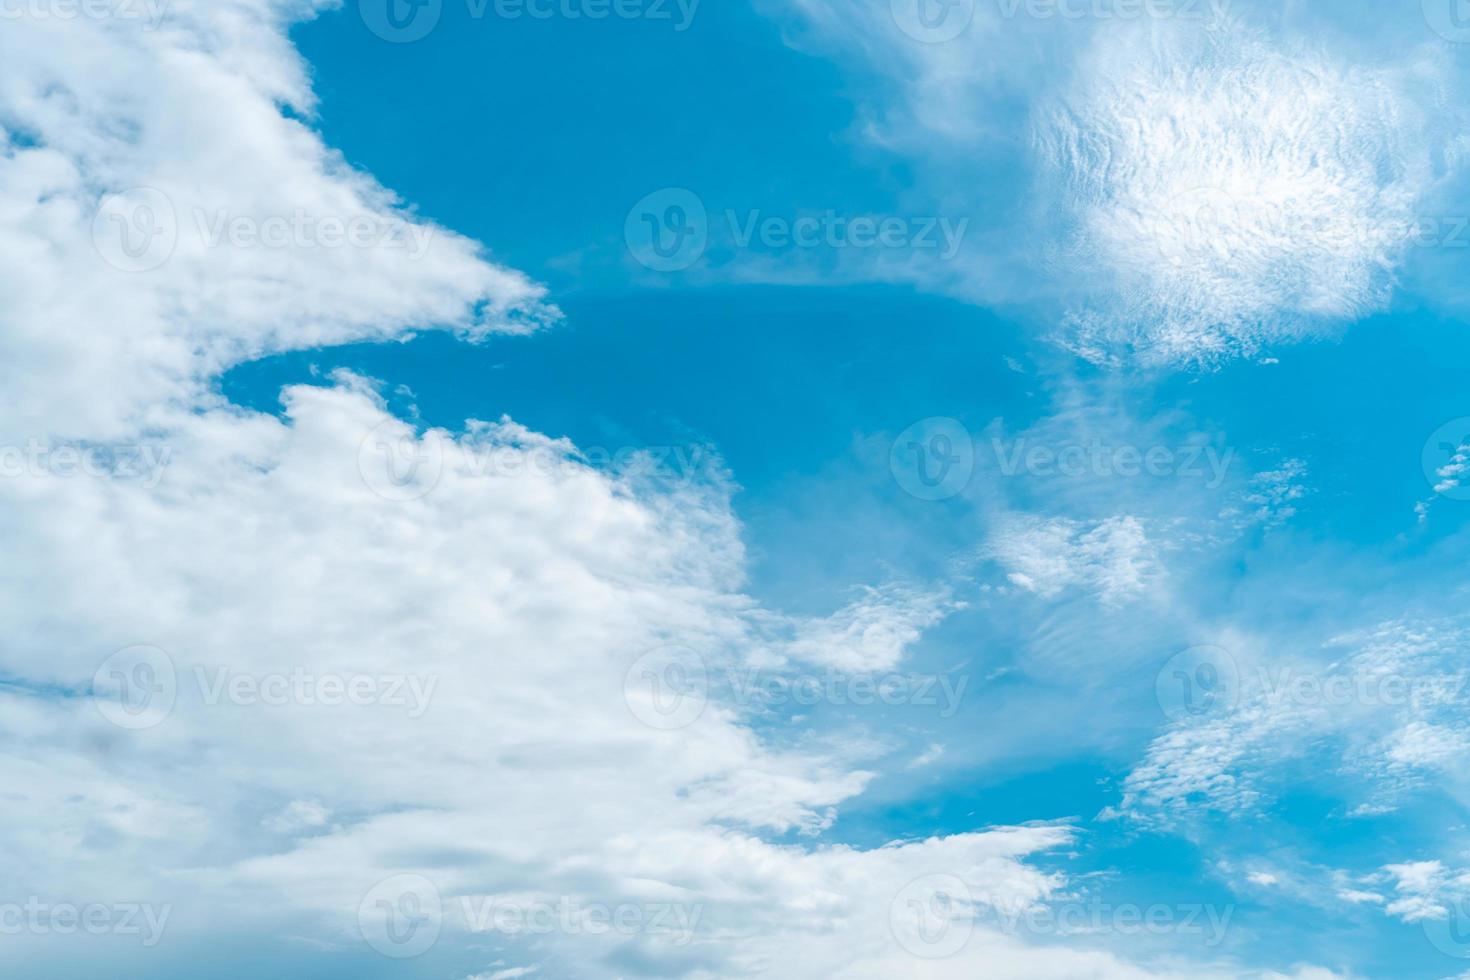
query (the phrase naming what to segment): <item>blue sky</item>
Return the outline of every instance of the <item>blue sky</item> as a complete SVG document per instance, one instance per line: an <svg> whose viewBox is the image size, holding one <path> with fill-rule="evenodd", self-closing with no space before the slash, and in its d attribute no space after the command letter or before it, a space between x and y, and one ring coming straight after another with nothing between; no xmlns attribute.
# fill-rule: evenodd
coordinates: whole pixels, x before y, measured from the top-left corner
<svg viewBox="0 0 1470 980"><path fill-rule="evenodd" d="M1250 977L1279 980L1470 977L1466 568L1470 490L1466 83L1470 33L1454 4L1075 3L627 2L628 16L585 17L588 5L436 4L242 2L68 18L43 2L0 45L0 255L8 407L0 410L11 646L0 660L8 877L0 918L18 976L257 976L510 980L531 977ZM634 916L625 928L487 926L473 911L563 909ZM98 908L108 927L83 937L7 914L33 906ZM138 904L168 916L154 943L116 923ZM385 10L424 36L395 43ZM343 246L329 222L368 229Z"/></svg>

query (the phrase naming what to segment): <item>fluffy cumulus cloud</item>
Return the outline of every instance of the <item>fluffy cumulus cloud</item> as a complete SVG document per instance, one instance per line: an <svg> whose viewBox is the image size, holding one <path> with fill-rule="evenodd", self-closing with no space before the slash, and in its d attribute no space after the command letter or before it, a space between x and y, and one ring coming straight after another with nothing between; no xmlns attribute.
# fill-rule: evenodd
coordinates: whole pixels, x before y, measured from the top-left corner
<svg viewBox="0 0 1470 980"><path fill-rule="evenodd" d="M0 431L21 465L0 482L0 537L8 544L0 600L9 638L0 650L0 775L6 788L0 838L9 891L41 902L140 903L170 912L159 943L108 962L115 975L198 975L199 944L224 933L290 937L295 956L385 954L353 972L389 971L399 954L456 951L453 976L948 976L1129 978L1212 975L1208 967L1146 971L1109 954L1028 943L985 916L1052 900L1066 876L1041 867L1076 838L1068 825L1007 827L863 850L811 840L869 780L863 748L819 737L768 738L708 678L727 665L866 671L901 669L909 646L956 606L944 588L878 587L826 619L785 618L742 595L745 555L722 477L672 485L588 466L571 447L504 420L422 431L389 414L370 381L348 375L283 391L279 417L223 403L210 386L224 367L262 354L444 327L469 336L536 329L558 318L538 287L446 229L429 225L322 144L305 122L312 100L285 29L311 6L240 1L172 4L155 31L127 18L9 21L0 37L0 172L3 406ZM1077 582L1121 599L1142 583L1142 529L1129 523L1059 532L1082 556L1055 574L1022 548L1015 568L1046 588ZM4 944L0 958L15 975L86 974L87 946L38 929Z"/></svg>

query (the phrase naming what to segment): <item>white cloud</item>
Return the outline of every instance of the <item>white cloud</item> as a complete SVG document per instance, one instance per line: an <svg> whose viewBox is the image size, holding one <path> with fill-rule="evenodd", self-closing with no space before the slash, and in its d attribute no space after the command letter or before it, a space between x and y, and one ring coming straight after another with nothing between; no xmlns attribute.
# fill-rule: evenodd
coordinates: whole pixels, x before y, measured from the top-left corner
<svg viewBox="0 0 1470 980"><path fill-rule="evenodd" d="M861 599L825 618L798 622L794 637L784 646L783 653L795 659L852 672L868 672L893 669L903 661L907 648L918 641L925 630L939 623L946 615L963 605L954 601L947 590L927 591L892 586L882 589L867 589Z"/></svg>
<svg viewBox="0 0 1470 980"><path fill-rule="evenodd" d="M492 973L484 973L465 978L467 980L514 980L521 977L528 976L538 971L536 967L515 967L496 971Z"/></svg>
<svg viewBox="0 0 1470 980"><path fill-rule="evenodd" d="M863 102L863 135L916 167L922 194L953 212L982 213L993 235L974 235L957 262L908 271L917 282L987 304L1020 304L1035 310L1037 322L1065 321L1059 339L1076 352L1099 361L1214 362L1339 327L1387 306L1411 261L1410 249L1449 230L1421 224L1444 212L1440 194L1460 171L1463 78L1417 13L1368 5L1337 5L1332 29L1311 9L1261 3L1193 4L1188 16L1028 16L1026 5L976 4L968 28L948 43L918 43L897 26L887 1L792 0L799 17L787 32L797 47L839 52L853 64ZM1458 287L1425 281L1418 284L1448 301ZM1375 42L1370 51L1340 31L1344 22ZM1037 174L1021 195L1015 186L1021 173Z"/></svg>
<svg viewBox="0 0 1470 980"><path fill-rule="evenodd" d="M1445 902L1458 902L1470 894L1470 873L1463 872L1452 874L1438 859L1385 866L1384 871L1393 880L1395 893L1398 897L1388 902L1384 912L1409 923L1446 920L1450 915Z"/></svg>
<svg viewBox="0 0 1470 980"><path fill-rule="evenodd" d="M1 421L7 441L26 436L109 437L141 425L167 424L164 413L209 401L209 379L231 363L281 350L400 336L414 327L439 326L471 333L528 329L556 318L536 284L485 259L479 244L417 219L371 177L353 170L305 124L282 116L280 104L308 114L314 106L304 66L281 30L286 17L312 9L299 3L177 1L155 32L119 18L10 19L0 46L0 192L7 231L0 243L0 289L11 299L0 312L0 378L16 409ZM348 228L361 229L361 245L348 244ZM125 233L138 259L123 251Z"/></svg>
<svg viewBox="0 0 1470 980"><path fill-rule="evenodd" d="M1007 570L1008 579L1014 585L1045 598L1054 598L1067 589L1078 588L1097 595L1105 603L1121 603L1143 597L1162 574L1156 547L1151 541L1141 521L1131 516L1114 517L1092 525L1069 519L1022 516L1003 522L992 535L986 553Z"/></svg>
<svg viewBox="0 0 1470 980"><path fill-rule="evenodd" d="M1416 224L1416 202L1432 182L1437 148L1427 140L1412 86L1428 65L1370 70L1337 63L1318 53L1281 48L1228 20L1207 30L1115 31L1100 37L1040 131L1045 156L1069 191L1068 206L1076 222L1076 253L1067 262L1105 276L1111 296L1074 315L1083 349L1108 350L1124 344L1155 360L1208 360L1297 336L1320 325L1350 321L1386 304L1394 270Z"/></svg>
<svg viewBox="0 0 1470 980"><path fill-rule="evenodd" d="M1213 710L1179 720L1151 743L1146 756L1126 778L1123 811L1145 819L1174 820L1198 809L1237 813L1255 809L1271 798L1271 787L1311 753L1321 753L1342 790L1368 798L1349 812L1351 816L1385 812L1433 774L1445 789L1452 789L1455 765L1470 735L1470 718L1464 694L1469 676L1461 664L1465 632L1459 620L1430 623L1393 623L1336 638L1328 649L1348 649L1349 655L1335 662L1263 657L1237 649L1229 670L1233 675Z"/></svg>
<svg viewBox="0 0 1470 980"><path fill-rule="evenodd" d="M773 623L787 655L860 671L890 667L953 605L943 590L878 589L834 616L803 621L763 610L741 591L747 567L727 484L718 474L670 488L576 464L542 470L530 457L559 443L505 420L419 432L389 415L370 384L351 375L283 391L281 418L229 407L210 388L224 367L262 354L446 328L469 335L530 329L557 318L537 285L486 260L479 245L421 222L279 107L310 113L306 71L285 34L306 4L175 2L155 32L125 21L9 22L0 38L0 213L0 381L7 393L0 433L10 445L71 440L143 441L169 450L159 482L38 471L0 480L0 608L10 640L0 652L0 781L7 787L0 850L14 893L172 902L169 941L245 931L290 936L301 950L361 949L360 913L379 886L407 874L432 885L443 905L446 942L466 942L461 899L503 896L701 909L696 940L686 947L648 932L521 937L527 957L559 975L889 977L921 967L934 977L1163 977L1106 953L1033 947L978 926L962 954L925 967L893 931L905 893L934 909L936 890L905 891L934 874L959 879L971 907L1044 903L1066 879L1035 864L1075 840L1070 827L1034 824L863 849L770 842L786 833L821 829L871 778L847 752L767 741L718 701L678 732L643 725L623 699L630 669L647 650L680 644L718 666L770 655ZM1017 565L1121 600L1141 588L1149 565L1142 527L1126 520L1061 533L1075 553L1058 576L1044 556L1022 549ZM171 711L131 717L101 708L90 689L138 681ZM3 946L7 967L71 955L32 935ZM363 245L329 244L323 219L394 231ZM150 671L98 672L110 654L143 646ZM503 463L491 472L468 465L490 453ZM254 237L272 227L287 236L272 245ZM1189 966L1175 975L1238 975Z"/></svg>

